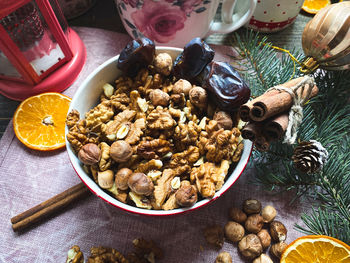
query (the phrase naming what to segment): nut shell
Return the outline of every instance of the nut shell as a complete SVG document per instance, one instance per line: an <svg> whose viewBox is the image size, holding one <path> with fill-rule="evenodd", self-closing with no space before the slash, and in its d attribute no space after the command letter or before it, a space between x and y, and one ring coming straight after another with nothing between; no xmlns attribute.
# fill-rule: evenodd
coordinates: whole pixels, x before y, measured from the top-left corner
<svg viewBox="0 0 350 263"><path fill-rule="evenodd" d="M240 208L236 207L232 207L229 212L229 215L232 220L238 223L244 224L247 218L247 216Z"/></svg>
<svg viewBox="0 0 350 263"><path fill-rule="evenodd" d="M266 229L263 229L257 233L257 235L259 238L261 242L263 249L264 250L268 248L270 246L271 242L271 237L269 233Z"/></svg>
<svg viewBox="0 0 350 263"><path fill-rule="evenodd" d="M164 107L168 106L170 98L170 96L165 92L159 89L155 89L151 91L149 95L151 101L154 106L164 106Z"/></svg>
<svg viewBox="0 0 350 263"><path fill-rule="evenodd" d="M270 249L271 254L280 259L282 255L284 250L286 249L288 245L283 241L281 241L281 242L273 244Z"/></svg>
<svg viewBox="0 0 350 263"><path fill-rule="evenodd" d="M248 199L243 202L243 211L247 214L256 214L260 213L261 209L261 202L255 199Z"/></svg>
<svg viewBox="0 0 350 263"><path fill-rule="evenodd" d="M143 173L134 173L129 177L128 181L128 185L132 191L139 195L143 195L147 196L153 193L154 189L154 186L152 180Z"/></svg>
<svg viewBox="0 0 350 263"><path fill-rule="evenodd" d="M215 261L215 263L232 263L232 258L230 254L230 253L224 251L220 253L217 257Z"/></svg>
<svg viewBox="0 0 350 263"><path fill-rule="evenodd" d="M238 247L240 252L244 257L248 259L252 259L258 257L262 252L262 246L260 240L258 236L254 234L249 234L242 238L242 240L238 243Z"/></svg>
<svg viewBox="0 0 350 263"><path fill-rule="evenodd" d="M180 187L176 192L175 194L176 202L179 206L185 207L189 207L193 205L197 202L198 197L197 196L197 192L192 185L184 185L184 184L180 186Z"/></svg>
<svg viewBox="0 0 350 263"><path fill-rule="evenodd" d="M226 238L233 242L238 242L244 237L245 233L244 227L238 223L236 222L230 221L225 225L224 229Z"/></svg>
<svg viewBox="0 0 350 263"><path fill-rule="evenodd" d="M101 151L99 147L96 144L92 143L88 143L81 148L78 153L78 159L83 163L87 165L92 165L98 163L101 157Z"/></svg>
<svg viewBox="0 0 350 263"><path fill-rule="evenodd" d="M131 169L127 168L122 168L116 173L115 178L115 184L118 189L123 190L127 190L128 188L128 180L132 173L133 173Z"/></svg>
<svg viewBox="0 0 350 263"><path fill-rule="evenodd" d="M197 107L202 109L206 108L207 104L208 96L206 90L201 87L197 86L194 86L189 92L189 96L191 103Z"/></svg>
<svg viewBox="0 0 350 263"><path fill-rule="evenodd" d="M285 241L287 236L287 230L285 226L279 221L272 221L270 224L270 232L272 239L276 242Z"/></svg>
<svg viewBox="0 0 350 263"><path fill-rule="evenodd" d="M226 130L231 130L233 126L233 122L231 117L227 112L223 111L219 111L214 114L213 119L217 121L218 127L220 129L222 128Z"/></svg>
<svg viewBox="0 0 350 263"><path fill-rule="evenodd" d="M277 214L277 212L275 208L273 206L269 205L267 206L266 206L262 209L261 214L263 218L264 222L264 223L268 223L272 222L275 218Z"/></svg>
<svg viewBox="0 0 350 263"><path fill-rule="evenodd" d="M110 155L113 160L120 163L128 161L131 157L133 153L132 147L131 147L129 143L128 143L123 140L120 140L113 143L110 148Z"/></svg>
<svg viewBox="0 0 350 263"><path fill-rule="evenodd" d="M97 175L98 184L101 188L106 189L108 189L112 187L114 183L114 172L111 170L107 170L105 171L99 171Z"/></svg>
<svg viewBox="0 0 350 263"><path fill-rule="evenodd" d="M264 224L262 216L259 214L253 214L249 216L245 222L245 227L248 232L255 233L255 234L259 232L262 228Z"/></svg>
<svg viewBox="0 0 350 263"><path fill-rule="evenodd" d="M261 254L259 257L253 260L253 263L273 263L273 262L270 257L265 254Z"/></svg>
<svg viewBox="0 0 350 263"><path fill-rule="evenodd" d="M192 88L192 84L188 81L184 79L180 79L176 82L175 83L172 91L174 94L178 94L183 93L187 96L189 95L189 92Z"/></svg>

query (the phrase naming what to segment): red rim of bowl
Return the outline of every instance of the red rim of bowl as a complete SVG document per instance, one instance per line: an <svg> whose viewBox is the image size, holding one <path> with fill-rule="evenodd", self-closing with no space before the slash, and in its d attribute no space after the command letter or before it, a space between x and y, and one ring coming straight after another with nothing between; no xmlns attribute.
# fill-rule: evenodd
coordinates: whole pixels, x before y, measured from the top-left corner
<svg viewBox="0 0 350 263"><path fill-rule="evenodd" d="M253 147L252 143L248 140L244 140L244 148L240 160L228 178L235 172L239 165L241 169L235 179L227 186L227 180L222 187L226 188L220 192L220 190L216 192L214 197L210 199L203 199L195 204L194 206L186 208L179 208L171 210L149 210L123 203L116 199L110 194L107 193L97 185L83 169L77 157L74 153L66 136L66 147L70 162L73 168L80 179L89 189L94 194L106 202L122 210L136 215L155 216L166 216L177 215L197 210L197 209L209 204L216 200L226 192L237 180L241 176L247 165L251 155ZM98 73L107 66L114 62L116 62L119 55L110 58L98 67L91 73L89 75L79 87L76 93L73 97L68 113L73 109L72 104L77 96L94 77ZM178 52L183 50L179 48L165 47L157 47L157 51L163 51L170 50ZM75 159L79 166L79 168L84 175L81 175L75 166L73 159ZM242 165L242 156L247 156L245 161ZM68 132L68 128L65 126L65 136ZM92 187L88 184L95 185ZM104 197L105 194L108 197Z"/></svg>

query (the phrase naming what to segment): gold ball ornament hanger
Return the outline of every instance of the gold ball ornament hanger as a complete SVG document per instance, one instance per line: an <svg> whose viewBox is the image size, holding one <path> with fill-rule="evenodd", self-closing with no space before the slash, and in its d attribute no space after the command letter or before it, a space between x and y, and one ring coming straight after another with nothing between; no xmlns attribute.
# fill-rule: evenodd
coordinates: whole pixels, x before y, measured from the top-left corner
<svg viewBox="0 0 350 263"><path fill-rule="evenodd" d="M311 72L319 67L328 70L345 70L350 69L350 2L342 2L330 5L322 9L315 15L313 19L308 22L304 29L302 36L302 44L303 50L307 58L304 62L301 71L306 72Z"/></svg>

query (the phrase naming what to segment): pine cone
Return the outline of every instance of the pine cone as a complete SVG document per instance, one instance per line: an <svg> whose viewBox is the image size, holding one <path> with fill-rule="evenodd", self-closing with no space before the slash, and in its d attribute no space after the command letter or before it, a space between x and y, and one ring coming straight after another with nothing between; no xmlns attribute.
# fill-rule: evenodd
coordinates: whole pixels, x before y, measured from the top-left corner
<svg viewBox="0 0 350 263"><path fill-rule="evenodd" d="M299 145L294 149L294 153L292 157L293 162L296 169L302 172L310 174L314 173L321 170L328 157L328 153L326 149L319 142L315 140L310 140L309 142L305 141L299 143Z"/></svg>

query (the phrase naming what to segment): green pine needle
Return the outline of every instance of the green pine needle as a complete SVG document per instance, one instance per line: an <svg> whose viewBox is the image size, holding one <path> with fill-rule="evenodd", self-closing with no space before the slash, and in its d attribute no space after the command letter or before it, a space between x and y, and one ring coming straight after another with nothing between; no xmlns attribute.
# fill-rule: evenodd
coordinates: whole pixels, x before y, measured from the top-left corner
<svg viewBox="0 0 350 263"><path fill-rule="evenodd" d="M286 191L294 190L297 198L302 196L309 197L314 200L316 207L320 204L322 208L314 209L308 214L304 214L300 217L307 227L296 226L302 233L329 235L350 244L350 125L350 106L349 102L350 88L350 75L348 71L339 71L331 72L318 70L313 75L319 91L319 95L310 100L304 108L304 117L298 132L298 141L304 141L317 140L329 151L328 161L320 172L313 174L305 174L295 169L291 158L295 146L284 144L280 142L272 143L269 152L262 152L254 151L250 164L256 168L256 182L263 185L268 189L275 191ZM249 32L243 37L235 34L235 40L243 58L240 65L241 73L250 86L253 97L259 96L269 88L301 75L298 71L297 67L288 54L279 52L272 48L270 44L266 42L266 38L261 38L257 33ZM301 62L304 55L292 49L291 54Z"/></svg>

